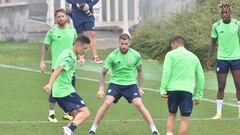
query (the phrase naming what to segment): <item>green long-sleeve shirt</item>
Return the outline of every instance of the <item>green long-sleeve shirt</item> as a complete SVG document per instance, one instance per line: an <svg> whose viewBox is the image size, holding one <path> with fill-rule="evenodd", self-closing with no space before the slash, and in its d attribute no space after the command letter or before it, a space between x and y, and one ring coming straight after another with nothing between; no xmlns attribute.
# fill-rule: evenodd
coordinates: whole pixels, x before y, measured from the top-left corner
<svg viewBox="0 0 240 135"><path fill-rule="evenodd" d="M189 92L193 94L194 92L195 87L195 83L197 82L196 93L195 99L202 99L203 95L203 91L204 85L205 80L203 70L199 60L196 55L189 51L183 47L179 47L171 51L166 54L163 66L163 71L160 89L160 92L162 95L167 93L167 91L184 91Z"/></svg>

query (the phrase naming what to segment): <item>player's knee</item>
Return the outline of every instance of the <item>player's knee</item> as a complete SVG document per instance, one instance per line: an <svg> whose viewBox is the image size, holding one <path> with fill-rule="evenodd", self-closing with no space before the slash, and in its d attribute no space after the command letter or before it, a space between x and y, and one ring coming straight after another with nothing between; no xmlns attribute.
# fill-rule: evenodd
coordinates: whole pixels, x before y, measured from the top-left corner
<svg viewBox="0 0 240 135"><path fill-rule="evenodd" d="M144 104L143 106L142 102L137 102L133 104L135 105L134 106L139 110L143 110L141 109L144 108Z"/></svg>
<svg viewBox="0 0 240 135"><path fill-rule="evenodd" d="M218 88L219 93L220 92L224 92L225 86L226 85L219 85Z"/></svg>
<svg viewBox="0 0 240 135"><path fill-rule="evenodd" d="M175 118L176 116L176 112L174 113L169 113L169 117L171 117Z"/></svg>
<svg viewBox="0 0 240 135"><path fill-rule="evenodd" d="M88 109L84 111L84 115L86 119L87 118L90 117L90 113L91 114L89 110Z"/></svg>
<svg viewBox="0 0 240 135"><path fill-rule="evenodd" d="M112 103L108 101L105 101L103 104L104 108L107 109L111 106Z"/></svg>
<svg viewBox="0 0 240 135"><path fill-rule="evenodd" d="M84 118L87 119L90 115L90 111L88 109L84 109L80 111L78 111L78 115L80 112Z"/></svg>

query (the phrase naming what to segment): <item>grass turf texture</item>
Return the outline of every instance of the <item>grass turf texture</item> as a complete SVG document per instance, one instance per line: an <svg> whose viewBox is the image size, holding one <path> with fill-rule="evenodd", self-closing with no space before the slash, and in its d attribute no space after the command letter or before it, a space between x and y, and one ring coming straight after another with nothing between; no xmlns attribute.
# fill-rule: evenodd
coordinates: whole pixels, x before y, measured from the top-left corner
<svg viewBox="0 0 240 135"><path fill-rule="evenodd" d="M62 134L62 127L68 123L62 120L62 110L58 107L56 107L56 111L57 119L61 122L55 123L51 123L47 122L48 110L48 96L43 92L42 88L48 81L50 74L43 75L35 71L39 70L39 62L41 46L40 44L16 43L0 42L0 64L7 65L17 68L17 69L4 67L0 66L0 72L1 100L0 104L1 108L0 115L0 134L17 135L57 135ZM215 121L208 119L216 113L216 105L217 104L205 101L199 106L194 106L194 110L190 120L189 135L225 135L231 133L231 135L239 135L239 131L238 126L240 122L237 118L238 112L236 107L225 105L223 107L223 120ZM118 104L112 106L112 107L106 114L97 131L97 135L136 135L134 134L143 135L151 134L150 130L140 114L133 106L128 104L126 100L121 99ZM87 54L88 61L85 66L78 67L77 76L81 78L77 80L77 91L84 99L91 112L91 116L89 120L75 131L75 134L86 135L91 125L97 110L104 101L97 98L96 95L98 84L96 80L99 76L99 72L101 65L90 63L90 53ZM168 114L166 103L161 100L159 93L146 90L143 99L144 104L149 110L155 120L155 123L162 134L165 134L166 130L166 126L165 125ZM144 87L156 90L159 88L161 73L161 63L148 60L143 60L143 65L145 76L145 80ZM214 72L206 72L206 88L204 92L204 98L214 100L216 96L216 78ZM226 90L225 101L230 104L236 104L234 86L232 82L231 76L229 76L228 85ZM99 50L100 55L104 58L114 49L106 49L104 50ZM176 130L177 131L179 125L179 121L177 121ZM50 72L50 63L47 64L48 70ZM18 69L24 66L25 70ZM49 60L50 56L49 54L47 58ZM28 71L29 69L33 69L33 71Z"/></svg>

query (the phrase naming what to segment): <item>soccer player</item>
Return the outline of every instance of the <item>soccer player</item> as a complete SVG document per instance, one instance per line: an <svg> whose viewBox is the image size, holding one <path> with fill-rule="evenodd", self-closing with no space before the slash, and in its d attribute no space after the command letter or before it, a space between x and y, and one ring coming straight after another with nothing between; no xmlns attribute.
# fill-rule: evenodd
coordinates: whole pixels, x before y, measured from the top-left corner
<svg viewBox="0 0 240 135"><path fill-rule="evenodd" d="M177 135L187 135L188 124L189 118L192 112L193 104L193 99L195 99L195 103L196 105L200 104L203 96L204 81L204 75L202 67L199 60L196 55L184 48L185 43L185 39L181 36L177 36L172 39L171 43L170 43L173 50L167 53L164 60L163 69L162 79L161 81L160 92L163 99L168 101L168 106L169 114L167 122L167 135L173 135L176 118L176 114L179 107L181 115L181 121L179 130ZM197 82L196 93L196 97L193 98L193 95L195 87L195 82Z"/></svg>
<svg viewBox="0 0 240 135"><path fill-rule="evenodd" d="M66 1L70 4L72 4L72 10L71 17L73 21L74 26L78 34L79 35L83 35L83 32L86 32L91 41L92 59L93 62L96 63L102 63L102 62L101 58L97 55L96 41L95 26L95 18L93 14L93 6L100 0L68 0ZM81 58L85 60L82 61L86 61L84 56Z"/></svg>
<svg viewBox="0 0 240 135"><path fill-rule="evenodd" d="M75 39L77 38L77 34L75 29L71 27L67 26L67 17L64 9L58 9L57 11L56 9L55 15L57 23L57 26L56 26L52 28L48 31L44 41L44 45L43 45L41 54L40 63L40 69L42 73L44 73L46 68L45 59L45 57L47 53L49 47L51 48L52 60L52 72L54 69L54 67L56 63L56 60L59 55L63 50L68 49L72 47ZM48 121L53 122L57 122L57 120L55 116L55 112L54 110L56 101L52 96L52 94L50 94L49 97L49 114ZM72 120L72 116L69 115L68 112L65 112L63 116L64 119L68 120ZM75 75L73 75L72 79L72 83L75 88Z"/></svg>
<svg viewBox="0 0 240 135"><path fill-rule="evenodd" d="M58 57L54 66L54 71L51 76L48 84L44 86L44 91L48 94L52 93L52 95L56 100L60 107L66 112L70 112L73 117L73 120L65 127L63 127L64 135L72 135L75 129L87 119L90 115L90 113L84 102L84 101L75 91L75 89L71 83L73 74L75 73L77 60L78 55L84 55L88 48L88 46L90 42L89 38L85 36L79 36L75 41L74 45L71 49L67 49L62 52Z"/></svg>
<svg viewBox="0 0 240 135"><path fill-rule="evenodd" d="M212 68L213 64L211 58L211 57L216 46L218 43L217 58L216 71L218 84L217 101L217 112L215 116L211 118L215 120L223 118L222 117L222 107L226 82L226 80L229 70L231 71L236 89L236 94L237 102L239 110L239 116L238 116L240 119L240 46L239 42L240 30L240 23L237 19L231 18L231 7L229 3L224 2L219 6L220 8L221 17L222 19L213 24L212 29L211 35L212 39L211 44L209 48L207 60L207 67L209 71Z"/></svg>
<svg viewBox="0 0 240 135"><path fill-rule="evenodd" d="M142 88L143 82L143 74L141 58L140 54L136 51L130 48L129 49L130 43L130 36L127 34L122 34L119 38L119 48L115 49L107 58L101 72L99 83L99 89L97 93L99 98L104 98L104 88L105 78L107 73L110 68L112 72L111 75L110 83L107 91L107 95L104 102L96 114L94 122L90 130L88 135L95 135L97 128L105 113L110 107L113 103L117 103L122 96L130 103L131 103L140 111L151 130L153 135L159 135L159 133L148 110L145 107L142 102L141 97L144 93ZM137 84L137 80L138 82L138 87Z"/></svg>

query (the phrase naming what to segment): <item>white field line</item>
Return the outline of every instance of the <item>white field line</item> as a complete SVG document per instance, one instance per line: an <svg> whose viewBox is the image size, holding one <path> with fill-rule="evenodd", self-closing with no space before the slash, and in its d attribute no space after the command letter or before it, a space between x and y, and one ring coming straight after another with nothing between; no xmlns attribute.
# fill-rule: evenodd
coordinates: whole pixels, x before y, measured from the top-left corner
<svg viewBox="0 0 240 135"><path fill-rule="evenodd" d="M1 125L6 124L40 124L51 123L48 121L40 121L36 120L38 121L0 121L0 125L3 124ZM236 118L223 118L220 120L213 120L210 118L190 118L190 121L229 121L240 120L240 119ZM111 120L103 120L103 122L144 122L144 119L129 119L125 120L113 119ZM154 119L154 121L165 121L168 119ZM68 121L59 121L56 123L68 123ZM90 123L94 120L89 120L86 122ZM177 119L177 121L180 121L180 119Z"/></svg>
<svg viewBox="0 0 240 135"><path fill-rule="evenodd" d="M1 64L0 63L0 67L7 68L15 69L19 70L28 71L40 73L40 71L38 70L28 68L24 67L18 67L9 65ZM89 81L98 82L98 80L96 79L84 77L77 77L77 79L85 80ZM159 90L157 89L147 88L143 87L144 90L147 91L155 92L159 92ZM235 104L227 103L223 102L224 105L234 107L238 107L237 104ZM216 103L216 101L211 99L208 99L204 98L203 100L210 103ZM47 72L44 74L51 74L51 72ZM106 83L108 83L107 81Z"/></svg>

